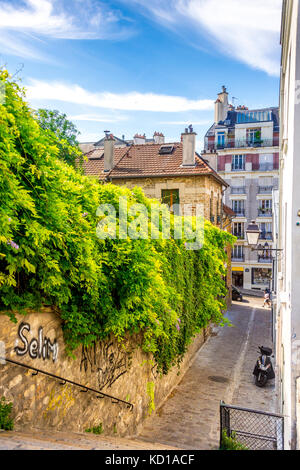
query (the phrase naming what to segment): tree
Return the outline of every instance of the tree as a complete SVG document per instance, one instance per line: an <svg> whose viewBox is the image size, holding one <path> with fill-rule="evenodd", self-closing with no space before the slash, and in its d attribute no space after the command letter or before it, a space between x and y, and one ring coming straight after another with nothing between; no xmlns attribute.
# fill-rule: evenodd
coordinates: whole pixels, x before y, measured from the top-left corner
<svg viewBox="0 0 300 470"><path fill-rule="evenodd" d="M66 114L61 113L57 110L39 109L36 114L40 126L51 136L53 141L59 148L59 158L61 158L67 163L75 167L76 160L81 160L82 155L77 138L80 133L72 122L68 120Z"/></svg>

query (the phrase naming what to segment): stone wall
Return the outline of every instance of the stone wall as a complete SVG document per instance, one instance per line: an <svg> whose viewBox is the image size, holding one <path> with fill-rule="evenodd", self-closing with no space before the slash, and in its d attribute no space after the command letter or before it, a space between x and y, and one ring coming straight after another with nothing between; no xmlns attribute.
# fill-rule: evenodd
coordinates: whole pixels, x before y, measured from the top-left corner
<svg viewBox="0 0 300 470"><path fill-rule="evenodd" d="M204 217L209 220L210 220L211 215L214 216L214 223L217 224L217 215L220 215L221 210L222 190L222 185L216 181L213 177L203 175L203 176L176 177L160 178L126 178L118 179L114 178L112 182L117 185L124 186L131 188L138 186L142 188L146 196L150 198L155 198L161 201L161 194L162 190L171 189L178 189L179 191L180 205L183 210L184 205L191 205L192 211L195 214L195 208L197 204L202 204L204 209Z"/></svg>
<svg viewBox="0 0 300 470"><path fill-rule="evenodd" d="M75 386L41 374L33 375L32 371L0 360L0 397L4 396L13 403L13 415L16 429L29 427L48 428L83 432L88 428L102 424L105 435L133 436L143 421L148 416L154 400L155 408L159 407L181 379L191 360L207 337L207 330L197 337L186 355L179 374L176 366L167 376L159 377L150 356L142 352L138 345L141 338L137 336L128 338L123 344L118 344L115 339L98 343L93 349L82 347L75 351L74 359L66 355L60 318L50 310L44 310L39 313L30 313L26 315L17 315L17 324L12 323L6 315L0 313L0 356L6 351L6 358L17 361L98 390L134 404L132 412L123 404L114 403L108 398L97 398L97 393L85 392Z"/></svg>

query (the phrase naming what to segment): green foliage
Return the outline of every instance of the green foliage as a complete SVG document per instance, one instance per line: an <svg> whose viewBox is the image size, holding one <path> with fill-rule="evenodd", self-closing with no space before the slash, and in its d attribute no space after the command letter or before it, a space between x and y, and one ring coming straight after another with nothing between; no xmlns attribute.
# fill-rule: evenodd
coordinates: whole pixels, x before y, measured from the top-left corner
<svg viewBox="0 0 300 470"><path fill-rule="evenodd" d="M96 214L99 204L113 204L119 217L119 197L126 197L129 207L137 203L145 204L150 215L152 203L161 208L159 202L146 198L140 187L131 190L109 184L103 185L87 178L59 158L59 140L41 128L25 101L23 92L17 84L11 81L7 73L1 71L0 80L6 84L6 102L0 106L0 309L11 315L13 311L23 312L25 308L35 309L42 305L52 305L62 318L65 339L70 351L82 344L88 346L113 334L120 340L127 334L143 332L142 348L145 352L152 353L160 372L166 374L173 365L179 364L192 338L211 322L224 324L223 310L226 291L224 280L226 259L225 246L233 241L232 236L205 222L205 237L203 249L196 251L186 250L184 239L179 240L147 239L133 240L128 237L124 240L112 239L100 240L96 235L96 228L100 219ZM174 236L174 216L171 222L171 232Z"/></svg>
<svg viewBox="0 0 300 470"><path fill-rule="evenodd" d="M90 428L86 429L85 432L89 433L98 434L96 435L101 435L104 431L102 423L100 423L100 425Z"/></svg>
<svg viewBox="0 0 300 470"><path fill-rule="evenodd" d="M36 113L36 117L41 127L47 132L48 136L54 144L58 146L59 150L58 156L64 160L67 163L75 166L75 161L81 157L82 155L77 138L80 134L76 127L72 122L68 120L66 114L63 114L56 110L39 109Z"/></svg>
<svg viewBox="0 0 300 470"><path fill-rule="evenodd" d="M10 415L11 415L12 407L12 403L7 403L5 398L3 396L0 400L0 429L7 430L13 430L14 425L13 420Z"/></svg>
<svg viewBox="0 0 300 470"><path fill-rule="evenodd" d="M147 385L147 395L149 396L149 400L148 411L149 416L151 416L152 412L155 411L155 405L154 396L155 386L154 382L148 382Z"/></svg>
<svg viewBox="0 0 300 470"><path fill-rule="evenodd" d="M229 437L226 430L223 430L222 437L222 443L220 449L221 450L231 450L236 451L245 450L249 450L247 447L238 441L237 442L236 434L233 432Z"/></svg>

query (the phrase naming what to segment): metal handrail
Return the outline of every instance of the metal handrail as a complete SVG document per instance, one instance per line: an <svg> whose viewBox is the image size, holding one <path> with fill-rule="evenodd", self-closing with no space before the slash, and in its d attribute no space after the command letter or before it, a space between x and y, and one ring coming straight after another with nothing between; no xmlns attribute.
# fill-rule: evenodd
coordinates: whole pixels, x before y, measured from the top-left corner
<svg viewBox="0 0 300 470"><path fill-rule="evenodd" d="M98 394L97 398L108 398L112 400L112 403L121 403L126 404L128 408L132 411L134 406L132 403L123 400L109 395L100 391L86 386L70 380L45 371L34 367L27 364L23 364L17 361L10 359L0 357L0 361L9 362L16 365L35 371L32 375L36 375L40 373L53 378L59 380L61 385L66 385L64 384L69 383L80 388L82 388L81 392L86 392L90 391Z"/></svg>

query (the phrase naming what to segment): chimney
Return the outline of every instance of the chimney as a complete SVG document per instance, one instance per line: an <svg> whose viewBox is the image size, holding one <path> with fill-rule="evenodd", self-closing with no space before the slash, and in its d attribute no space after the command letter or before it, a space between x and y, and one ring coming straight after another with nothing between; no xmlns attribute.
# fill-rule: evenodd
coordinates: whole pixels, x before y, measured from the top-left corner
<svg viewBox="0 0 300 470"><path fill-rule="evenodd" d="M195 165L195 161L196 139L196 135L197 135L193 130L192 126L189 126L189 128L185 129L185 132L181 134L181 140L183 147L183 158L182 167L194 167Z"/></svg>
<svg viewBox="0 0 300 470"><path fill-rule="evenodd" d="M215 103L215 122L217 125L220 121L224 121L226 119L229 108L228 95L228 93L225 86L222 87L222 92L218 94L218 98Z"/></svg>
<svg viewBox="0 0 300 470"><path fill-rule="evenodd" d="M144 145L146 142L146 135L144 134L145 135L136 134L134 137L134 145Z"/></svg>
<svg viewBox="0 0 300 470"><path fill-rule="evenodd" d="M114 164L114 148L115 140L113 135L108 133L110 132L109 131L105 131L106 136L104 142L104 172L108 172L113 168Z"/></svg>
<svg viewBox="0 0 300 470"><path fill-rule="evenodd" d="M153 136L154 143L157 144L164 144L165 142L165 137L162 133L156 132L155 132Z"/></svg>

